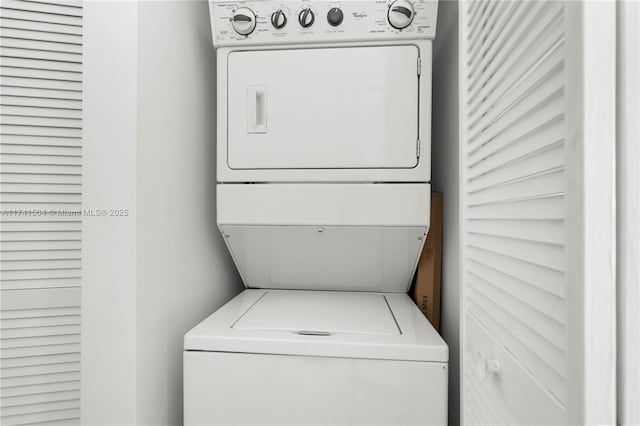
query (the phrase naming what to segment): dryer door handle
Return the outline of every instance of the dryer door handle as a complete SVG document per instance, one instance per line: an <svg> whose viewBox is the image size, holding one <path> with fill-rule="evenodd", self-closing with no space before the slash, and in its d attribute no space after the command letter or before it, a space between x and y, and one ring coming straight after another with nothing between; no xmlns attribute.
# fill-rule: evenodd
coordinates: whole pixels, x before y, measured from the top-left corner
<svg viewBox="0 0 640 426"><path fill-rule="evenodd" d="M247 133L267 133L267 85L253 85L248 87L247 108L247 122L248 124Z"/></svg>

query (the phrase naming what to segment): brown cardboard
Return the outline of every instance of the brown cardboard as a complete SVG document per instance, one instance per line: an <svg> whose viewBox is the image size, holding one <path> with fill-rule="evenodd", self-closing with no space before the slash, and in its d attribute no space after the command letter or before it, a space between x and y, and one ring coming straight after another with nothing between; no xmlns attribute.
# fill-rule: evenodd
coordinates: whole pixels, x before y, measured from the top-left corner
<svg viewBox="0 0 640 426"><path fill-rule="evenodd" d="M436 330L439 330L440 312L441 275L443 230L443 193L432 192L431 197L430 228L417 268L413 296L414 301Z"/></svg>

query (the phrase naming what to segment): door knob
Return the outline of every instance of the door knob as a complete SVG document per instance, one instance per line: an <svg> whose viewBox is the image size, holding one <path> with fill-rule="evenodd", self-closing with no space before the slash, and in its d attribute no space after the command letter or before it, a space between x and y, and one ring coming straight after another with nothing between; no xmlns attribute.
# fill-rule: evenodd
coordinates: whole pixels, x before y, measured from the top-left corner
<svg viewBox="0 0 640 426"><path fill-rule="evenodd" d="M482 352L477 352L477 358L475 364L475 371L477 376L482 380L486 379L489 374L498 374L500 371L500 365L498 360L494 359L487 359Z"/></svg>

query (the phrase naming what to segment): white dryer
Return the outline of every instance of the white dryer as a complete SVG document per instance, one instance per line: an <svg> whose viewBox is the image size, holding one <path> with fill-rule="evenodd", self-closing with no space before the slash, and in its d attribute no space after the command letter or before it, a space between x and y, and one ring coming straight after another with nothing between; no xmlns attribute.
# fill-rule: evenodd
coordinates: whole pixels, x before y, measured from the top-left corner
<svg viewBox="0 0 640 426"><path fill-rule="evenodd" d="M185 424L246 425L446 424L448 348L406 294L429 227L430 174L431 52L437 13L436 1L210 1L210 14L218 67L217 158L217 223L247 289L185 335L184 374Z"/></svg>

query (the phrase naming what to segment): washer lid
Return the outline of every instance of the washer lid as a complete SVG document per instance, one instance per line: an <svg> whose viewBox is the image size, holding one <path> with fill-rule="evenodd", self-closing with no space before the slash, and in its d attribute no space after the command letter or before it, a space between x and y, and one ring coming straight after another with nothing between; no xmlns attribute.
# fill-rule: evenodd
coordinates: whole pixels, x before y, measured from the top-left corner
<svg viewBox="0 0 640 426"><path fill-rule="evenodd" d="M406 293L375 293L250 289L243 292L187 333L185 339L184 350L291 355L440 362L448 362L448 347Z"/></svg>
<svg viewBox="0 0 640 426"><path fill-rule="evenodd" d="M242 330L261 330L286 331L302 335L328 336L339 334L401 335L400 331L391 311L387 300L383 294L336 292L294 291L266 291L254 305L237 321L233 324L232 328Z"/></svg>

